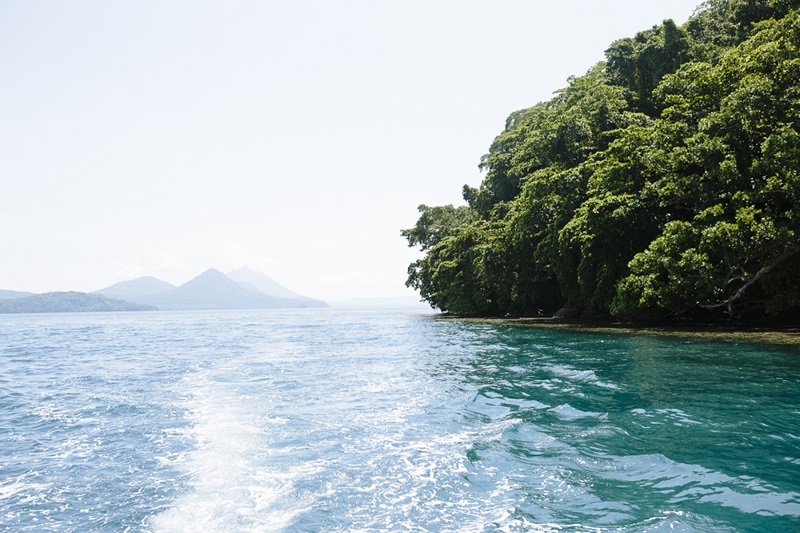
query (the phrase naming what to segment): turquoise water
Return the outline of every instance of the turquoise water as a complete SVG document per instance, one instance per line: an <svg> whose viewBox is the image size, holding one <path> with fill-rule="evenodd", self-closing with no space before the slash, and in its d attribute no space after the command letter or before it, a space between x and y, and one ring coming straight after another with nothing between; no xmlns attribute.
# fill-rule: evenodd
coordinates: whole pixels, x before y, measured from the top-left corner
<svg viewBox="0 0 800 533"><path fill-rule="evenodd" d="M619 335L589 334L444 321L403 311L325 310L114 314L0 315L0 531L683 531L800 531L800 349Z"/></svg>

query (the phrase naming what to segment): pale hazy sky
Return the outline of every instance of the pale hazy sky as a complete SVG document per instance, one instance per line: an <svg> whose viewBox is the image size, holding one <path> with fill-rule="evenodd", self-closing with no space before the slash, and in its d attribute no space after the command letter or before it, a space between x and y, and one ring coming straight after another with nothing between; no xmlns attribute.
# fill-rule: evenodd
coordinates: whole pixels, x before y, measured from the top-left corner
<svg viewBox="0 0 800 533"><path fill-rule="evenodd" d="M599 60L610 43L670 18L683 24L700 0L667 0L321 1L216 1L196 0L76 1L0 0L0 288L41 292L57 290L92 291L122 280L149 274L179 284L211 267L226 271L245 265L258 269L297 292L329 301L349 297L405 295L406 266L419 255L398 234L417 220L417 205L459 203L462 184L479 185L482 176L476 167L510 112L542 101Z"/></svg>

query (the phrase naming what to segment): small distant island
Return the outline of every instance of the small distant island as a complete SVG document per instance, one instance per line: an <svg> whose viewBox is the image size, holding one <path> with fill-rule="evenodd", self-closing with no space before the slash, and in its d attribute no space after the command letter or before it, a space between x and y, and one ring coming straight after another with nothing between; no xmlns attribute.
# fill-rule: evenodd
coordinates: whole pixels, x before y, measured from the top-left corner
<svg viewBox="0 0 800 533"><path fill-rule="evenodd" d="M39 294L5 290L0 291L0 313L107 312L128 311L184 310L253 309L294 308L317 308L328 307L327 303L300 295L284 287L262 273L244 268L240 268L227 274L215 269L210 269L179 286L148 276L121 282L92 293L74 292L55 292Z"/></svg>
<svg viewBox="0 0 800 533"><path fill-rule="evenodd" d="M97 294L69 291L67 292L54 292L16 298L0 300L0 313L6 314L11 313L37 313L60 312L109 312L132 311L152 311L158 309L153 306L143 305L110 298Z"/></svg>
<svg viewBox="0 0 800 533"><path fill-rule="evenodd" d="M604 59L582 76L575 76L550 100L511 114L479 165L486 175L479 187L463 186L464 206L420 206L417 225L401 232L411 246L420 247L423 257L409 266L407 283L434 307L454 315L479 317L552 316L577 319L676 322L797 323L800 319L800 58L800 4L796 1L708 0L680 27L670 20L610 45Z"/></svg>

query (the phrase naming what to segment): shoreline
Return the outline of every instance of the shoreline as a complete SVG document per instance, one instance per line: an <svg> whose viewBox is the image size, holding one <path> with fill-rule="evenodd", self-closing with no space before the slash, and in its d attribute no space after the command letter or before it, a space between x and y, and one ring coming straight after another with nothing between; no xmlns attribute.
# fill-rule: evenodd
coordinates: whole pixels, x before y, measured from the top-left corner
<svg viewBox="0 0 800 533"><path fill-rule="evenodd" d="M439 314L430 317L437 320L447 320L505 326L551 329L568 329L580 332L597 333L613 333L646 335L704 340L769 344L785 347L800 348L800 326L735 326L706 324L690 325L649 325L645 326L622 322L578 321L543 317L495 318L490 317L480 318Z"/></svg>

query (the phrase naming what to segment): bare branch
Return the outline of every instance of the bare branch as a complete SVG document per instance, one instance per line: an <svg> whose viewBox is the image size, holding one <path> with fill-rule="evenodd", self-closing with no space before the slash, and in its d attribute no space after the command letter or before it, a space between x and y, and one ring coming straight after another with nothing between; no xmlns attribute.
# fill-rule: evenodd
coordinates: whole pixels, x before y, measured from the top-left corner
<svg viewBox="0 0 800 533"><path fill-rule="evenodd" d="M797 246L789 248L776 258L769 264L763 267L750 279L739 288L731 297L724 301L714 305L706 306L708 308L713 309L723 307L727 307L727 311L730 316L734 316L733 309L734 303L740 299L750 287L770 272L781 263L799 251L800 251L800 246Z"/></svg>

